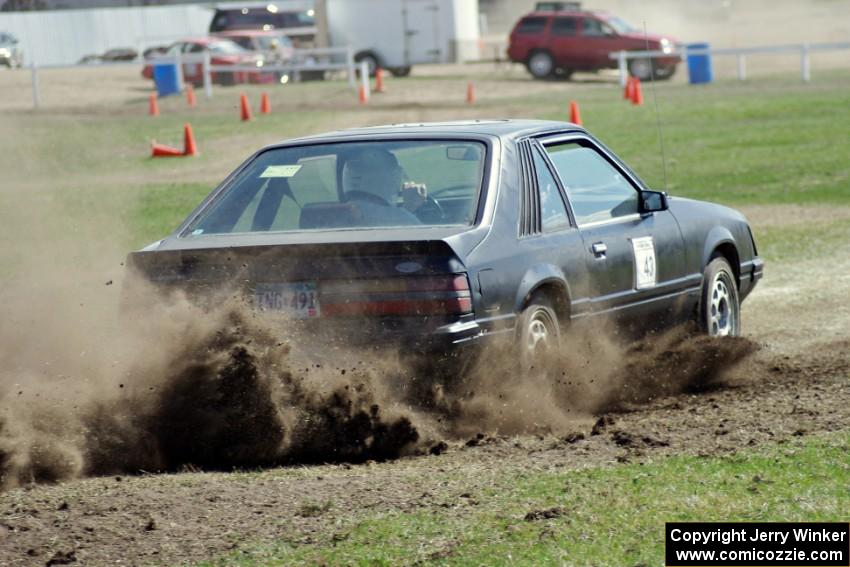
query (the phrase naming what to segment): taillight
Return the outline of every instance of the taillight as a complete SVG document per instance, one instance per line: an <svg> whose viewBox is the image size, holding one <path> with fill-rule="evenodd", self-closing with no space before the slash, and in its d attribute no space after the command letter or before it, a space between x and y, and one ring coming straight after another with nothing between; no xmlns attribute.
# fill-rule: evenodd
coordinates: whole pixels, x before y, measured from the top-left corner
<svg viewBox="0 0 850 567"><path fill-rule="evenodd" d="M471 292L466 274L452 274L435 276L415 276L375 279L356 279L341 281L322 281L319 286L319 294L323 316L352 316L367 315L371 316L460 315L472 312Z"/></svg>

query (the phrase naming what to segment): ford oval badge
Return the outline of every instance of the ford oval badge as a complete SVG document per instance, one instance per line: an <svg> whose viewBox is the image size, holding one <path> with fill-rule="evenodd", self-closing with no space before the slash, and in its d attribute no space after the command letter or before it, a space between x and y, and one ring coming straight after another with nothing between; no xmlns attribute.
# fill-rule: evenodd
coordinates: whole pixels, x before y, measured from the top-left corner
<svg viewBox="0 0 850 567"><path fill-rule="evenodd" d="M422 269L422 265L416 262L404 262L395 266L395 268L398 272L405 273L412 273L420 271Z"/></svg>

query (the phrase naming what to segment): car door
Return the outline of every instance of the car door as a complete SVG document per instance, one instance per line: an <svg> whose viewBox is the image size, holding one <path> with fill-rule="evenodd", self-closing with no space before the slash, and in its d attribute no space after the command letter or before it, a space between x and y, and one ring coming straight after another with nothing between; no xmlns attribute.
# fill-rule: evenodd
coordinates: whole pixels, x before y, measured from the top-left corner
<svg viewBox="0 0 850 567"><path fill-rule="evenodd" d="M187 43L183 51L192 61L183 65L184 80L195 84L203 82L203 61L196 61L195 59L202 57L205 49L204 45L197 43Z"/></svg>
<svg viewBox="0 0 850 567"><path fill-rule="evenodd" d="M583 18L581 39L586 59L592 69L608 68L612 66L612 61L609 56L610 53L622 49L621 43L614 29L607 23L595 17L587 15Z"/></svg>
<svg viewBox="0 0 850 567"><path fill-rule="evenodd" d="M566 69L573 70L583 68L581 53L580 40L578 36L579 18L572 16L557 16L552 19L549 35L549 45L557 66Z"/></svg>
<svg viewBox="0 0 850 567"><path fill-rule="evenodd" d="M642 185L619 161L593 140L582 135L544 140L543 147L561 182L583 241L588 274L591 309L594 313L617 311L648 304L666 311L685 288L685 249L681 231L675 219L668 210L649 213L642 212L639 204Z"/></svg>

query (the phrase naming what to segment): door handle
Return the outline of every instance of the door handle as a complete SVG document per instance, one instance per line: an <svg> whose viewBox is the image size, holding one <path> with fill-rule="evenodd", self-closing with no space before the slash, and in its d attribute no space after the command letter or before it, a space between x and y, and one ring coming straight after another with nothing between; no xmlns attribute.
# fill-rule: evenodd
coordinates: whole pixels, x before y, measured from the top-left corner
<svg viewBox="0 0 850 567"><path fill-rule="evenodd" d="M592 250L594 254L597 258L604 258L607 252L607 246L601 242L597 242L592 245Z"/></svg>

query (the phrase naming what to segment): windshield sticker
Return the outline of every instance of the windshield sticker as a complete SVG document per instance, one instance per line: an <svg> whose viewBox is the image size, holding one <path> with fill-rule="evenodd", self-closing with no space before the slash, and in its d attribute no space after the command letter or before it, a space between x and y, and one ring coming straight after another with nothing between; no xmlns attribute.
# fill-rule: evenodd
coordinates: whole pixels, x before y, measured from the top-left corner
<svg viewBox="0 0 850 567"><path fill-rule="evenodd" d="M291 178L301 169L302 165L272 165L267 167L263 173L258 177L263 178Z"/></svg>
<svg viewBox="0 0 850 567"><path fill-rule="evenodd" d="M657 283L657 279L656 260L653 237L632 238L635 266L635 288L639 290L654 287Z"/></svg>

